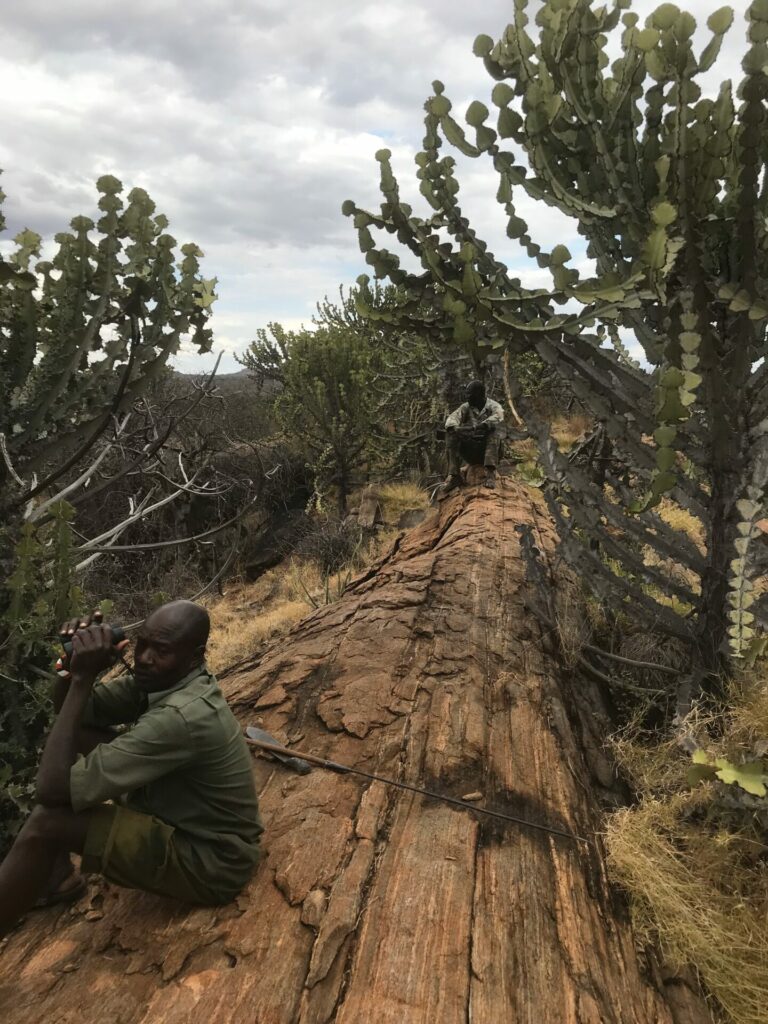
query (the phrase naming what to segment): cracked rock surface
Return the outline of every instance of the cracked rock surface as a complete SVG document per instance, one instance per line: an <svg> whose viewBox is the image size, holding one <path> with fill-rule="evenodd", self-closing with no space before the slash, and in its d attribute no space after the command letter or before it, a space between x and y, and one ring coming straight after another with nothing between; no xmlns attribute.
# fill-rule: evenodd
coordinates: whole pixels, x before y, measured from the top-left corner
<svg viewBox="0 0 768 1024"><path fill-rule="evenodd" d="M712 1019L694 990L637 953L623 904L607 883L599 840L592 849L351 776L317 770L300 777L259 757L254 759L266 832L263 860L247 890L229 907L197 910L95 881L76 907L35 912L6 942L0 954L0 1019L11 1024L227 1024L694 1024ZM534 523L540 548L551 558L555 538L538 496L506 479L495 493L472 486L451 497L351 586L340 601L312 614L254 664L225 679L223 687L244 725L254 721L280 740L335 760L549 825L591 837L600 828L598 793L604 797L612 781L600 744L601 697L592 684L562 673L538 624L524 606L528 593L515 525Z"/></svg>

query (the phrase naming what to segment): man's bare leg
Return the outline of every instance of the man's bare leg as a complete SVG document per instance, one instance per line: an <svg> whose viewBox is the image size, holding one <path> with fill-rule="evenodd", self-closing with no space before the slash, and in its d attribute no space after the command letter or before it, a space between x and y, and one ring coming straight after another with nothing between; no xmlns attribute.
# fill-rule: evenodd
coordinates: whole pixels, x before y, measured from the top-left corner
<svg viewBox="0 0 768 1024"><path fill-rule="evenodd" d="M494 426L489 432L486 438L485 445L484 460L485 474L484 486L493 490L496 486L496 469L498 462L500 452L501 436Z"/></svg>
<svg viewBox="0 0 768 1024"><path fill-rule="evenodd" d="M82 852L90 819L90 812L77 813L66 807L49 808L38 804L21 830L8 854L0 866L0 936L6 934L43 894L56 865L65 854Z"/></svg>
<svg viewBox="0 0 768 1024"><path fill-rule="evenodd" d="M69 850L63 850L58 853L44 891L39 898L40 905L45 906L50 903L66 901L70 892L74 897L82 891L83 885L82 876L74 869ZM110 742L117 735L113 730L82 726L79 730L77 748L78 752L84 755L89 754L97 745Z"/></svg>
<svg viewBox="0 0 768 1024"><path fill-rule="evenodd" d="M448 466L448 475L440 487L440 493L444 495L461 485L460 469L461 465L460 438L456 430L449 428L446 432L446 451Z"/></svg>

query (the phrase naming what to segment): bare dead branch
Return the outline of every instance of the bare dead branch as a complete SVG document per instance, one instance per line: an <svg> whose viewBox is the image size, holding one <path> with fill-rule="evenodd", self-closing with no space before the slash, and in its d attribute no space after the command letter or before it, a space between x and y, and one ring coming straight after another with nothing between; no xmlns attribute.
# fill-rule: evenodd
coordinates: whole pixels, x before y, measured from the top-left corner
<svg viewBox="0 0 768 1024"><path fill-rule="evenodd" d="M94 461L79 477L56 494L39 505L33 508L27 518L29 522L35 522L41 518L42 514L54 504L64 499L74 491L85 486L106 456L115 446L114 440L105 446ZM130 419L131 415L129 412L117 426L116 433L116 439L121 435Z"/></svg>
<svg viewBox="0 0 768 1024"><path fill-rule="evenodd" d="M78 552L87 551L96 551L106 553L110 553L122 551L135 551L154 550L198 541L214 535L238 522L260 500L257 494L249 503L234 516L222 524L205 532L186 538L178 538L173 540L143 544L129 545L115 545L111 547L99 548L90 548L82 547L74 550Z"/></svg>

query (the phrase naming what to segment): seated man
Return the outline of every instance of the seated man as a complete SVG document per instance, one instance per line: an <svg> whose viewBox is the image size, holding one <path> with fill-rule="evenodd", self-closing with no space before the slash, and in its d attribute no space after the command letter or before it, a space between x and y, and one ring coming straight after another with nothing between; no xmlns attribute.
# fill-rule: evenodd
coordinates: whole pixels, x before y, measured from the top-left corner
<svg viewBox="0 0 768 1024"><path fill-rule="evenodd" d="M446 440L449 469L448 476L443 485L443 494L448 492L461 484L460 470L462 458L471 465L484 465L486 470L484 486L493 489L496 485L495 477L503 431L504 411L500 404L487 398L484 384L478 380L470 382L466 390L467 401L449 415L446 421Z"/></svg>
<svg viewBox="0 0 768 1024"><path fill-rule="evenodd" d="M54 702L57 715L43 750L37 780L37 804L0 867L0 936L36 903L77 897L85 884L73 871L69 853L82 854L82 872L95 872L120 885L166 895L185 902L214 905L231 901L247 882L258 859L261 827L249 750L239 726L204 661L210 623L206 610L190 602L176 601L157 610L142 624L136 640L134 671L106 684L95 680L117 657L109 627L89 618L62 626L62 634L71 638L70 680L58 682ZM124 732L106 732L106 728L131 723Z"/></svg>

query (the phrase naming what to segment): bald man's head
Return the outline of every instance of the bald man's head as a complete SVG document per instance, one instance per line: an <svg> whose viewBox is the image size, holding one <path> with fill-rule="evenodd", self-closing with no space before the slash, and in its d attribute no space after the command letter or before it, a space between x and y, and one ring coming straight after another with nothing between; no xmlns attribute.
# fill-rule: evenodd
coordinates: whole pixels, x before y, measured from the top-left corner
<svg viewBox="0 0 768 1024"><path fill-rule="evenodd" d="M204 648L208 639L210 628L210 618L206 609L190 601L178 600L163 605L149 616L146 623L156 627L164 628L177 635L180 640L191 643Z"/></svg>
<svg viewBox="0 0 768 1024"><path fill-rule="evenodd" d="M140 686L148 692L157 692L171 687L203 662L210 629L210 621L208 613L204 608L189 601L182 600L169 603L156 610L145 621L140 628L137 636L134 660L135 677Z"/></svg>

